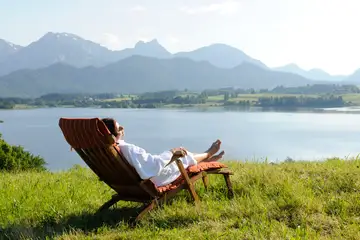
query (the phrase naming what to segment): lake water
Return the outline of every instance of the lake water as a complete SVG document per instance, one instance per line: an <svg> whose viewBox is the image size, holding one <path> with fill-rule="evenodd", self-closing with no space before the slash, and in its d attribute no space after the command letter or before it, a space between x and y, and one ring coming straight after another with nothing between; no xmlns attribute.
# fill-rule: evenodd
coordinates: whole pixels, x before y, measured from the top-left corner
<svg viewBox="0 0 360 240"><path fill-rule="evenodd" d="M75 152L71 152L58 126L59 117L112 117L118 120L125 128L126 140L142 147L152 153L158 153L174 147L183 146L194 152L204 151L212 142L218 138L222 140L223 144L222 148L226 151L225 159L259 161L267 159L274 162L283 160L289 157L298 160L320 160L328 157L339 156L337 157L356 156L360 151L360 114L356 111L344 113L274 112L240 111L230 111L222 109L201 110L195 109L168 110L162 109L96 109L74 108L54 108L50 109L12 110L0 110L0 119L5 121L0 124L0 130L5 140L12 144L21 145L36 155L41 155L48 163L47 167L52 170L60 170L69 168L75 164L85 165Z"/></svg>

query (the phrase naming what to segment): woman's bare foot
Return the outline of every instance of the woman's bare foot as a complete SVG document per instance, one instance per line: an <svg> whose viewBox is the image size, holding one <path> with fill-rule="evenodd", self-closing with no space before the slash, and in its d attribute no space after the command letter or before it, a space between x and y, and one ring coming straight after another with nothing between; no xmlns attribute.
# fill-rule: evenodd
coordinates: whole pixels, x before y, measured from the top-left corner
<svg viewBox="0 0 360 240"><path fill-rule="evenodd" d="M211 162L220 160L224 155L225 153L226 152L222 151L218 154L213 156L208 159L204 160L206 162Z"/></svg>
<svg viewBox="0 0 360 240"><path fill-rule="evenodd" d="M209 157L209 158L213 156L215 154L220 150L221 142L220 140L216 140L207 151L204 152L207 153L208 153Z"/></svg>

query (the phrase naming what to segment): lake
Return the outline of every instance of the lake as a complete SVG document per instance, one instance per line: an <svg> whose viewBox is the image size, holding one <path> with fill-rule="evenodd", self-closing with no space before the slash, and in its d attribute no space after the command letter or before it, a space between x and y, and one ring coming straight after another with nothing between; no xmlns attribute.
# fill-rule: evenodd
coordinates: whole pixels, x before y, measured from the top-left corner
<svg viewBox="0 0 360 240"><path fill-rule="evenodd" d="M108 109L75 108L50 108L46 109L12 110L0 110L0 119L5 121L0 124L0 130L5 140L11 144L20 145L34 154L44 157L48 164L47 167L52 170L61 170L69 168L75 164L85 165L75 152L70 151L70 147L66 142L58 125L59 117L112 117L125 127L125 139L129 142L136 144L155 154L174 147L183 146L190 151L197 152L204 151L217 138L221 139L223 143L222 148L226 151L225 160L236 160L263 161L267 159L274 162L282 161L288 157L297 160L321 160L328 157L338 156L336 157L356 156L360 151L360 115L357 111L340 113L335 109L325 113L293 112L232 111L219 108L207 109Z"/></svg>

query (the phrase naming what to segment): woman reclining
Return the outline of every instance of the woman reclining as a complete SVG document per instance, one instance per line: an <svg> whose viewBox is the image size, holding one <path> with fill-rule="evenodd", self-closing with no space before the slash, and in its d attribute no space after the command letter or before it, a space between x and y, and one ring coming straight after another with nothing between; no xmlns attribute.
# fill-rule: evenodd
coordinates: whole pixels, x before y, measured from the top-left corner
<svg viewBox="0 0 360 240"><path fill-rule="evenodd" d="M133 144L128 143L124 141L124 128L115 120L111 118L104 118L102 120L115 138L117 143L120 148L122 153L131 166L133 166L142 179L150 179L157 187L169 184L178 178L181 174L175 162L171 163L167 166L174 153L181 151L185 156L181 158L183 164L185 169L193 165L203 162L218 161L224 156L224 150L217 155L215 155L219 150L222 142L218 140L213 143L208 150L203 153L198 154L187 151L184 147L176 148L169 150L157 155L154 155L147 152L142 148Z"/></svg>

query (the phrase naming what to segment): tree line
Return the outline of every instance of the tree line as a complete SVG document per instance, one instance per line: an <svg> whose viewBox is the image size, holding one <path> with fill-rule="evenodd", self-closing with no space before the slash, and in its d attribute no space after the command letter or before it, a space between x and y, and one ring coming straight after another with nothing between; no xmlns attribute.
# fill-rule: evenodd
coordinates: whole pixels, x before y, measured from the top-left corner
<svg viewBox="0 0 360 240"><path fill-rule="evenodd" d="M290 87L278 86L272 89L255 89L251 88L247 89L241 89L232 87L217 89L210 89L203 91L207 96L211 96L224 95L225 101L228 100L225 98L236 98L240 94L261 94L265 93L269 94L273 93L274 94L302 94L306 95L310 94L315 95L331 94L336 95L345 94L360 93L360 89L356 85L328 84L316 84L310 85L308 84L304 86Z"/></svg>
<svg viewBox="0 0 360 240"><path fill-rule="evenodd" d="M300 96L298 97L294 96L272 97L260 97L258 100L257 105L263 107L316 107L320 108L333 107L342 107L346 105L346 104L341 96L337 96L329 95L331 96L312 97Z"/></svg>
<svg viewBox="0 0 360 240"><path fill-rule="evenodd" d="M207 98L202 94L188 93L190 94L182 94L182 92L173 90L174 91L165 91L144 93L139 95L117 94L108 93L100 94L81 94L69 93L65 94L57 93L47 94L35 99L25 98L0 98L0 109L11 109L20 104L38 107L58 107L63 106L86 107L117 108L155 108L170 104L179 105L188 105L205 103Z"/></svg>
<svg viewBox="0 0 360 240"><path fill-rule="evenodd" d="M157 108L166 105L182 105L189 106L199 104L205 104L210 96L224 96L218 102L226 106L250 106L252 105L263 106L343 106L346 104L341 98L334 96L339 94L356 93L360 93L359 88L353 85L318 84L296 87L288 87L278 86L271 90L265 89L237 89L232 87L217 89L208 89L201 92L190 92L186 89L182 91L178 90L173 90L153 92L146 92L138 95L134 95L114 93L88 94L66 93L55 93L47 94L37 98L0 98L0 109L11 109L20 104L38 107L59 107L63 106L84 107L117 108ZM236 99L242 94L264 94L257 100L243 100L237 101ZM267 97L266 94L301 94L306 96L296 97L292 96L276 97ZM322 95L317 97L312 97L308 95Z"/></svg>

